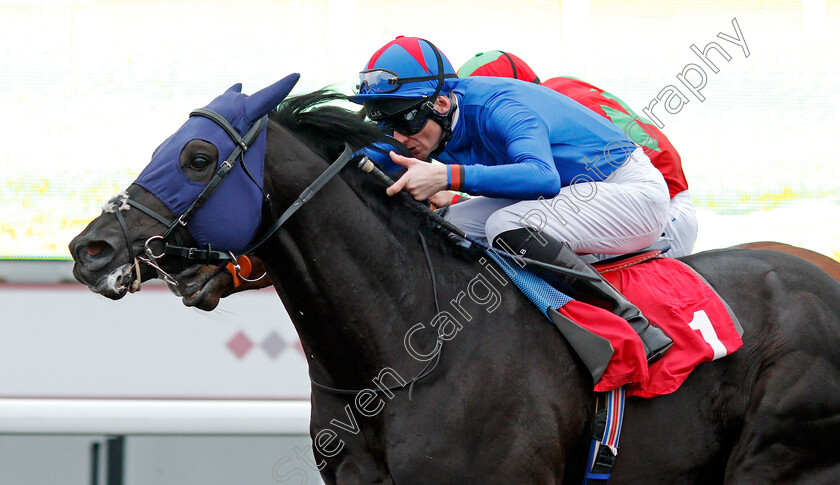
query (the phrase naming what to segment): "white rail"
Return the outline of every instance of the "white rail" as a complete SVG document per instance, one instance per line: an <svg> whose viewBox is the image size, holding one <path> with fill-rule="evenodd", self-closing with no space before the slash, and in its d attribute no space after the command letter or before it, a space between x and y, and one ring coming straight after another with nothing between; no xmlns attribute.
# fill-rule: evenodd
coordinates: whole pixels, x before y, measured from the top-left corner
<svg viewBox="0 0 840 485"><path fill-rule="evenodd" d="M208 400L88 399L0 399L0 434L89 434L124 435L309 435L310 402L306 401Z"/></svg>

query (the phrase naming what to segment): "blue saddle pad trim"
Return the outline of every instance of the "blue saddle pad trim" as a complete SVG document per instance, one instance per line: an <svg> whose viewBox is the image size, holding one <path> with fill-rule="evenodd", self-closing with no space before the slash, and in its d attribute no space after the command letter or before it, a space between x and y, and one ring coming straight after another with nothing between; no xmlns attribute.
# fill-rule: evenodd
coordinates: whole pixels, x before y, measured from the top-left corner
<svg viewBox="0 0 840 485"><path fill-rule="evenodd" d="M531 272L521 267L515 262L504 258L490 251L484 250L507 275L514 283L541 311L549 319L547 312L548 308L558 309L573 299L559 291L550 285L544 280Z"/></svg>

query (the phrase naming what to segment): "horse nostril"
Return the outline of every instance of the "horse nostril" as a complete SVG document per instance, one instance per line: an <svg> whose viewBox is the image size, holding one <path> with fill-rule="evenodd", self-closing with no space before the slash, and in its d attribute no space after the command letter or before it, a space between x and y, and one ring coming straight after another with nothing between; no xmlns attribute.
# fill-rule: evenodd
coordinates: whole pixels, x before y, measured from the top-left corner
<svg viewBox="0 0 840 485"><path fill-rule="evenodd" d="M88 243L85 247L87 254L91 256L95 256L101 252L101 251L107 247L107 244L103 241L95 241Z"/></svg>
<svg viewBox="0 0 840 485"><path fill-rule="evenodd" d="M75 256L74 259L92 271L103 267L107 265L114 259L116 252L113 245L104 240L82 241L78 242L71 250Z"/></svg>

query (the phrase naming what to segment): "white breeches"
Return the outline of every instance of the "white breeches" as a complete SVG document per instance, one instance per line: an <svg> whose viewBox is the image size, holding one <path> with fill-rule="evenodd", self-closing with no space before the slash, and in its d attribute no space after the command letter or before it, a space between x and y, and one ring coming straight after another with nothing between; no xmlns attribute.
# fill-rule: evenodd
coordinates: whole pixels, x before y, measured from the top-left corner
<svg viewBox="0 0 840 485"><path fill-rule="evenodd" d="M663 239L669 241L671 248L669 252L665 253L665 256L676 257L685 256L691 254L697 237L698 229L698 224L695 209L688 191L686 190L675 195L670 204L668 220L665 227Z"/></svg>
<svg viewBox="0 0 840 485"><path fill-rule="evenodd" d="M662 176L641 149L636 149L626 162L602 182L583 182L563 187L555 198L522 201L481 197L468 200L451 206L446 215L446 219L465 231L468 235L490 241L503 232L524 227L530 227L557 240L568 243L573 250L580 254L596 253L621 254L645 248L659 239L668 220L669 198L667 186Z"/></svg>

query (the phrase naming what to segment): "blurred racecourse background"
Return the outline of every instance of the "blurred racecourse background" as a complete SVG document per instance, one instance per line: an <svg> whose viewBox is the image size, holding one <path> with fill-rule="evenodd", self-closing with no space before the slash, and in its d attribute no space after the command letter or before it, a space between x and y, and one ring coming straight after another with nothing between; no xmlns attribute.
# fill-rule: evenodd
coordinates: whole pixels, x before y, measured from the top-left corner
<svg viewBox="0 0 840 485"><path fill-rule="evenodd" d="M618 95L640 114L669 85L679 90L688 101L675 113L668 113L661 102L652 109L681 155L701 224L696 251L759 240L775 240L805 247L840 259L840 160L832 142L840 116L840 9L839 1L768 2L666 1L343 1L333 0L233 2L221 1L0 1L0 131L5 142L0 157L0 258L67 258L66 243L99 213L99 204L135 179L157 145L182 124L191 109L202 106L237 81L250 93L293 71L303 74L295 94L329 86L349 93L354 75L376 49L399 34L421 36L434 42L457 68L477 52L492 49L511 51L526 60L543 80L561 74L578 77ZM675 77L691 63L702 67L707 78L701 102ZM720 71L715 73L692 52L691 45L701 49L715 41L732 57L729 61L713 51L709 56ZM737 19L746 49L717 36L737 37L732 19ZM691 82L700 82L698 73L687 74Z"/></svg>
<svg viewBox="0 0 840 485"><path fill-rule="evenodd" d="M840 157L833 146L840 117L840 1L764 2L694 1L368 1L356 0L258 1L184 0L0 1L0 276L0 440L0 485L89 484L124 475L126 484L321 483L312 462L308 423L310 384L303 350L287 313L272 289L235 295L210 314L185 307L159 284L115 303L72 281L67 243L98 214L102 203L135 180L156 147L187 119L188 114L239 81L249 94L294 71L302 74L293 95L329 86L349 94L355 76L373 52L398 35L421 36L438 45L456 69L479 51L499 49L520 55L544 79L564 75L580 78L618 96L640 114L654 113L680 154L699 216L698 251L765 239L802 246L840 260ZM709 53L717 73L693 52L715 42L727 54ZM685 71L688 82L703 86L696 97L676 76ZM670 113L659 100L671 95Z"/></svg>

